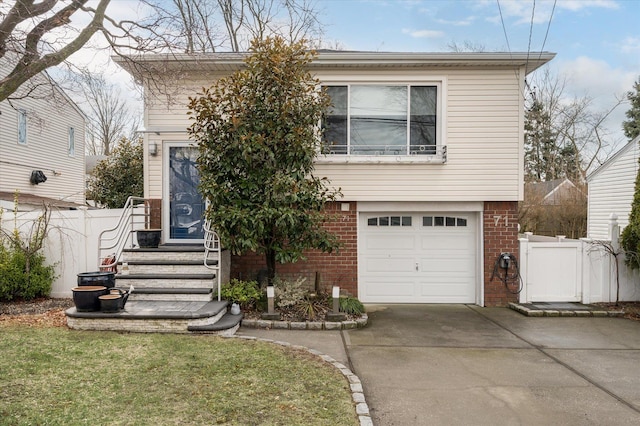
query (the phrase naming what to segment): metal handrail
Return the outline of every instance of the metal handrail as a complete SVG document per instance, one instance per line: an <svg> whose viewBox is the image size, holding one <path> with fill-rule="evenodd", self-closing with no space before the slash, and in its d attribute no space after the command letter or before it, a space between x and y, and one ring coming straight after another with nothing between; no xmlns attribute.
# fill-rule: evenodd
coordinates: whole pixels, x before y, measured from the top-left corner
<svg viewBox="0 0 640 426"><path fill-rule="evenodd" d="M217 283L217 291L218 301L222 300L221 299L221 262L222 264L221 253L220 240L216 232L211 228L211 224L209 220L205 220L204 227L205 238L204 241L204 247L205 251L204 256L204 266L209 269L214 270ZM217 253L217 264L211 264L208 263L210 253Z"/></svg>
<svg viewBox="0 0 640 426"><path fill-rule="evenodd" d="M123 251L129 242L132 249L134 246L133 234L136 230L147 228L150 222L150 216L149 199L139 197L129 196L126 202L121 215L115 227L104 230L99 234L98 241L98 269L109 269L115 267L119 261ZM141 206L143 207L141 214L139 211Z"/></svg>

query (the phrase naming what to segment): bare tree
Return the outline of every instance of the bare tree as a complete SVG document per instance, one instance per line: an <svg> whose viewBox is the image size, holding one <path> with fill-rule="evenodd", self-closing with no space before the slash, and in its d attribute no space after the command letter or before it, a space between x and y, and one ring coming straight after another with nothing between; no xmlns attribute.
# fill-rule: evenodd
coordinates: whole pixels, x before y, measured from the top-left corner
<svg viewBox="0 0 640 426"><path fill-rule="evenodd" d="M587 95L567 97L567 78L553 75L548 68L536 74L529 83L530 90L527 94L526 106L530 112L534 106L541 110L548 119L549 133L553 135L558 155L566 155L559 161L566 162L573 162L572 167L576 166L583 180L586 176L587 172L607 159L615 148L615 141L611 140L611 134L605 125L606 120L619 105L624 102L624 96L618 96L615 103L604 110L595 110L593 106L593 99ZM527 170L527 175L537 175L536 171Z"/></svg>
<svg viewBox="0 0 640 426"><path fill-rule="evenodd" d="M176 37L177 43L185 53L215 52L221 49L236 52L246 49L251 39L262 39L270 35L278 35L291 42L302 39L319 40L322 34L318 11L313 0L172 0L168 2L157 0L145 0L165 21L165 25L172 30Z"/></svg>
<svg viewBox="0 0 640 426"><path fill-rule="evenodd" d="M87 135L87 153L93 155L109 155L118 141L131 136L131 126L139 124L140 120L129 108L126 100L121 94L120 90L116 85L108 83L103 74L92 74L82 69L75 77L76 86L80 89L82 101L80 103L84 108L88 118ZM128 139L135 141L135 137Z"/></svg>
<svg viewBox="0 0 640 426"><path fill-rule="evenodd" d="M101 34L106 45L112 48L115 54L128 55L136 52L159 51L172 51L175 47L174 41L180 38L165 29L166 19L148 11L148 17L138 17L133 20L116 20L106 13L111 0L99 0L93 8L88 0L17 0L11 4L0 1L0 56L3 71L0 78L0 101L29 97L42 86L43 79L34 78L47 69L61 64L90 41L97 34ZM84 25L79 22L89 21Z"/></svg>

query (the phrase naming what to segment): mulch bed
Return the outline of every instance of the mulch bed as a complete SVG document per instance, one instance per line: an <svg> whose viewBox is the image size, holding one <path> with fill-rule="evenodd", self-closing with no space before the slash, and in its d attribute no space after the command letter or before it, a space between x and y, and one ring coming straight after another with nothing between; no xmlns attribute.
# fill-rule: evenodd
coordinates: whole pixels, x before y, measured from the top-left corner
<svg viewBox="0 0 640 426"><path fill-rule="evenodd" d="M613 310L618 311L622 310L624 313L624 318L631 319L631 320L640 321L640 302L619 302L618 304L612 303L595 303L594 305L600 306L608 310Z"/></svg>
<svg viewBox="0 0 640 426"><path fill-rule="evenodd" d="M67 323L64 311L74 305L73 299L55 298L40 298L29 301L22 301L0 302L0 324L9 325L19 325L33 327L66 327Z"/></svg>

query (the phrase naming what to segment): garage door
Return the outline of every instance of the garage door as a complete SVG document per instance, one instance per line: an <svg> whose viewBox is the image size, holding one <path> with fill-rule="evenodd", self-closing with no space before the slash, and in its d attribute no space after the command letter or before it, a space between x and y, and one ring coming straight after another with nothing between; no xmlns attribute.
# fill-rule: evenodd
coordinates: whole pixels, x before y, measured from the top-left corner
<svg viewBox="0 0 640 426"><path fill-rule="evenodd" d="M371 303L476 303L477 249L477 214L468 213L360 213L359 252L359 297L361 301Z"/></svg>

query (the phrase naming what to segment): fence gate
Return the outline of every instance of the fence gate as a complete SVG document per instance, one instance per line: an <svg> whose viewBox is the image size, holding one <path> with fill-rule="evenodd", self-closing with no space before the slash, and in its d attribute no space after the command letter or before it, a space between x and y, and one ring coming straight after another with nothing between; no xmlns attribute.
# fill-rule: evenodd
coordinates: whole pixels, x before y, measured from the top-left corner
<svg viewBox="0 0 640 426"><path fill-rule="evenodd" d="M581 241L560 241L553 239L556 241L534 242L520 239L520 270L523 282L523 287L520 297L520 303L535 302L580 302L582 298L582 275L583 245Z"/></svg>

